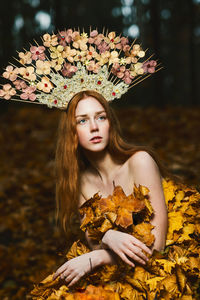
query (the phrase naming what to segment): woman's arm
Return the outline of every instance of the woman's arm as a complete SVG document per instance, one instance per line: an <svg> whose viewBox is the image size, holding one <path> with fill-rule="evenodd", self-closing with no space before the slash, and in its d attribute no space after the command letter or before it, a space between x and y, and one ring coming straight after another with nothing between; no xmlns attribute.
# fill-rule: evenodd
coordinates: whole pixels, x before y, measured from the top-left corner
<svg viewBox="0 0 200 300"><path fill-rule="evenodd" d="M87 231L86 229L85 235L86 239L91 250L95 250L96 251L95 258L95 266L99 266L107 264L116 264L116 254L107 247L104 244L104 248L108 248L107 249L103 249L102 246L103 245L96 242L96 244L89 236ZM79 202L81 206L85 201L85 197L84 199L82 192L80 195ZM83 221L84 217L82 219L79 214L80 220L80 225Z"/></svg>
<svg viewBox="0 0 200 300"><path fill-rule="evenodd" d="M151 203L154 210L154 215L151 224L154 225L154 229L152 231L155 237L155 241L153 247L155 249L159 251L164 249L166 240L167 228L167 209L163 190L162 185L162 181L158 166L151 156L147 152L143 151L139 151L132 156L129 161L130 171L132 172L136 186L140 184L148 187L150 191L149 195L149 199Z"/></svg>
<svg viewBox="0 0 200 300"><path fill-rule="evenodd" d="M133 260L144 265L148 261L148 257L142 252L144 251L151 255L152 253L150 249L143 243L131 235L123 232L112 230L108 230L104 235L101 244L95 243L88 235L87 230L85 233L86 239L91 249L98 250L102 248L104 249L104 252L101 252L102 258L101 264L117 264L117 258L119 257L126 263L133 267L135 267ZM86 200L81 192L79 200L81 206ZM81 220L80 216L80 223L82 223L85 216L83 216Z"/></svg>

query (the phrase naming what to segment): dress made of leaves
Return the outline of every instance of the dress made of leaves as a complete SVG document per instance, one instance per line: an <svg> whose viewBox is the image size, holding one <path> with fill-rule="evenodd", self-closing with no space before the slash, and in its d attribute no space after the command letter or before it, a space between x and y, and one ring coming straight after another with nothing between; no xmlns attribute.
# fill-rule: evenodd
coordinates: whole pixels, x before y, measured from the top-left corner
<svg viewBox="0 0 200 300"><path fill-rule="evenodd" d="M54 300L58 299L75 300L113 300L124 299L135 300L146 299L150 300L159 299L179 299L186 300L199 299L200 267L200 227L199 223L200 217L200 193L194 188L190 188L182 184L177 184L168 179L163 179L162 183L166 202L168 209L168 230L165 250L161 252L154 251L148 262L145 266L137 265L133 268L126 264L119 258L117 265L105 265L96 269L92 272L84 277L76 284L72 287L68 288L63 281L58 278L53 281L53 274L50 275L40 283L36 285L31 293L34 299L43 299ZM132 195L126 196L120 186L116 186L112 196L110 195L106 198L102 198L99 194L95 194L92 198L86 201L80 208L80 214L85 216L84 220L80 227L83 231L87 230L90 236L95 240L101 241L103 234L109 229L119 230L133 235L148 246L152 246L154 242L154 237L151 231L153 227L150 222L153 215L153 211L148 196L149 191L146 187L139 185L139 187L134 186ZM91 251L81 240L75 241L66 256L68 260Z"/></svg>

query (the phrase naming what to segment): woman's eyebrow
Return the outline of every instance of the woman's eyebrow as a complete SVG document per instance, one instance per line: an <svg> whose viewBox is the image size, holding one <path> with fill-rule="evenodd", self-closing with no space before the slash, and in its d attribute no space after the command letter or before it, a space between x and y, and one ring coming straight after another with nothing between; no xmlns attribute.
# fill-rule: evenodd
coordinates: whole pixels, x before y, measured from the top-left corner
<svg viewBox="0 0 200 300"><path fill-rule="evenodd" d="M84 115L79 115L75 116L76 118L79 117L87 117L89 115L86 114L82 114ZM95 115L101 114L102 113L106 111L104 110L96 112L95 111Z"/></svg>

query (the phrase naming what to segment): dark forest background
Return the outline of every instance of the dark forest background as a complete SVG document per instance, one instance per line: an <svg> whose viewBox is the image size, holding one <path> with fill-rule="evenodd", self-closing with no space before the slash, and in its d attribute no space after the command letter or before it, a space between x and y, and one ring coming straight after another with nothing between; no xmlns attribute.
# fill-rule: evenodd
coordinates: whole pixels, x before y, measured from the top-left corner
<svg viewBox="0 0 200 300"><path fill-rule="evenodd" d="M0 19L0 68L6 67L8 62L12 56L16 56L16 50L22 51L23 47L27 48L29 44L34 39L39 40L42 34L67 28L79 28L89 29L89 26L96 27L101 31L104 26L109 29L127 35L132 39L137 38L144 48L149 48L156 56L165 68L150 79L135 87L128 95L124 97L123 105L154 105L158 106L173 105L200 105L200 99L199 79L200 55L200 0L183 0L179 1L169 0L105 0L98 1L84 0L29 0L7 1L1 0ZM5 110L5 105L1 104L1 111Z"/></svg>

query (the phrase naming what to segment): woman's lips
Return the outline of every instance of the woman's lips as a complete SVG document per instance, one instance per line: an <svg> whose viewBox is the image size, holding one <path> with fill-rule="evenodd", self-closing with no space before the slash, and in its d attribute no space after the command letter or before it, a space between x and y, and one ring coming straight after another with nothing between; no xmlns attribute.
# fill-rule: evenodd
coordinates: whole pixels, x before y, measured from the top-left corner
<svg viewBox="0 0 200 300"><path fill-rule="evenodd" d="M97 143L101 142L102 138L103 137L97 136L95 137L94 137L91 139L89 140L93 143Z"/></svg>

